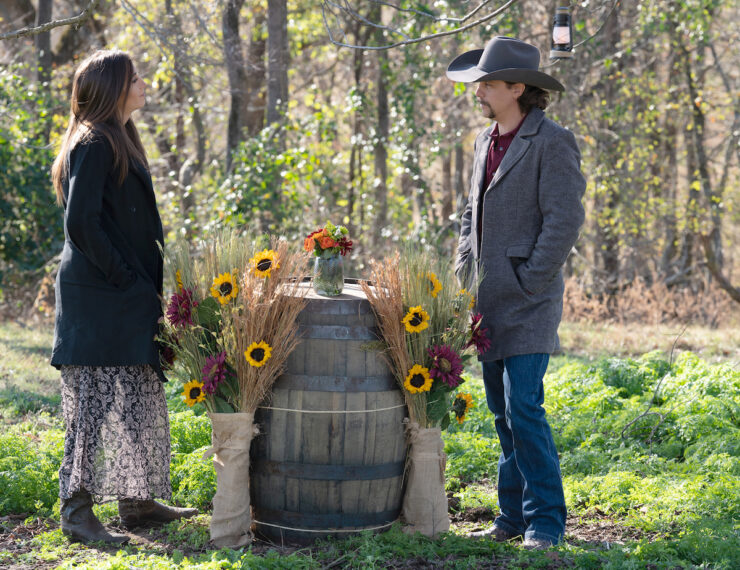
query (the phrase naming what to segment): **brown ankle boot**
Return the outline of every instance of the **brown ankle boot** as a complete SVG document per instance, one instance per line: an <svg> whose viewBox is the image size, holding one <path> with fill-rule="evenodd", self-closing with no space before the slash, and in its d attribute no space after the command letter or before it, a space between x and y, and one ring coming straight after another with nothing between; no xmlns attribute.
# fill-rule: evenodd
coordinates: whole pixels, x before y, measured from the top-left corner
<svg viewBox="0 0 740 570"><path fill-rule="evenodd" d="M119 513L122 525L126 528L132 528L143 524L154 523L166 523L183 518L189 518L199 513L196 508L180 508L163 505L153 500L120 499L118 505Z"/></svg>
<svg viewBox="0 0 740 570"><path fill-rule="evenodd" d="M108 532L94 514L92 508L93 504L92 497L86 490L82 489L67 499L62 499L61 514L61 531L72 541L87 543L100 541L111 544L122 544L128 542L130 538L126 535Z"/></svg>

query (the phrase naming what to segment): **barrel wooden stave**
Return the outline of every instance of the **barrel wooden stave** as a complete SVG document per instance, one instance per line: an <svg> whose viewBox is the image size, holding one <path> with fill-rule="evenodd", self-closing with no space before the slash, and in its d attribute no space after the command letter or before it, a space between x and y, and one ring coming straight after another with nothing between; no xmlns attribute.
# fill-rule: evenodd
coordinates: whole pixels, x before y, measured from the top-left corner
<svg viewBox="0 0 740 570"><path fill-rule="evenodd" d="M299 317L303 340L289 359L286 372L274 385L270 407L294 410L334 410L338 413L312 414L271 409L258 411L257 420L266 432L253 443L253 457L262 468L295 472L297 463L304 472L310 471L318 478L308 479L257 470L253 471L252 484L255 520L301 530L287 530L257 523L258 532L273 542L306 543L321 536L336 534L334 524L342 524L341 530L373 528L394 520L401 508L403 473L406 449L402 423L406 413L402 395L380 354L366 348L367 343L375 338L375 320L366 300L346 302L322 299L317 304L313 299ZM395 409L368 413L364 410L395 407ZM342 473L350 473L353 479L341 479ZM342 412L350 410L363 410L356 414ZM377 478L363 479L368 473ZM327 479L320 478L325 471Z"/></svg>

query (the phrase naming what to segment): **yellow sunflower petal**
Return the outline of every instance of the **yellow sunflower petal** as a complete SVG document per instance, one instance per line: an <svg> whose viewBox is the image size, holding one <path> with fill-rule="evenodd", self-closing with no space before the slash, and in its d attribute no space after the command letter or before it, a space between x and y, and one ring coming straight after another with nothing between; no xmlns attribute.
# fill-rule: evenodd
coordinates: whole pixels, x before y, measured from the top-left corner
<svg viewBox="0 0 740 570"><path fill-rule="evenodd" d="M406 331L412 333L419 332L425 329L429 326L429 314L423 310L422 305L410 308L404 317L401 322L404 324Z"/></svg>
<svg viewBox="0 0 740 570"><path fill-rule="evenodd" d="M217 299L222 305L228 303L231 299L235 299L238 293L238 286L235 279L229 272L220 274L213 280L210 290L211 295Z"/></svg>
<svg viewBox="0 0 740 570"><path fill-rule="evenodd" d="M436 298L437 294L442 290L442 286L435 273L430 272L426 275L429 281L429 291L432 297Z"/></svg>
<svg viewBox="0 0 740 570"><path fill-rule="evenodd" d="M264 365L270 359L271 355L272 347L264 341L252 342L244 353L245 359L251 366L260 367Z"/></svg>
<svg viewBox="0 0 740 570"><path fill-rule="evenodd" d="M194 379L185 384L183 392L185 403L190 407L205 400L205 394L202 388L204 384Z"/></svg>
<svg viewBox="0 0 740 570"><path fill-rule="evenodd" d="M455 414L457 420L459 424L463 423L469 410L472 406L472 395L468 393L460 393L456 395L455 404L453 404L453 410ZM458 400L460 400L464 403L464 407L461 411L459 405L456 406Z"/></svg>
<svg viewBox="0 0 740 570"><path fill-rule="evenodd" d="M404 387L411 393L419 393L428 391L431 389L433 381L429 374L429 369L420 365L416 364L409 371L404 383Z"/></svg>
<svg viewBox="0 0 740 570"><path fill-rule="evenodd" d="M273 250L266 249L258 253L250 259L250 264L255 275L259 277L270 277L271 271L278 269L280 266L279 262L277 258L277 253Z"/></svg>

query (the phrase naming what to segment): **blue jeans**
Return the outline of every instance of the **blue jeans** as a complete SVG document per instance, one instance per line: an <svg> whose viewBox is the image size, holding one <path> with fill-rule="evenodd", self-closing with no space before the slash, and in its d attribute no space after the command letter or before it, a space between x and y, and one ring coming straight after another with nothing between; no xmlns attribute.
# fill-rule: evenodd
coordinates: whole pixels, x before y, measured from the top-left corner
<svg viewBox="0 0 740 570"><path fill-rule="evenodd" d="M494 524L513 534L523 534L525 538L545 539L557 544L564 535L566 511L558 456L549 425L545 417L543 378L549 362L549 354L527 354L482 363L488 407L494 414L496 427L502 450L498 464L498 493L500 513Z"/></svg>

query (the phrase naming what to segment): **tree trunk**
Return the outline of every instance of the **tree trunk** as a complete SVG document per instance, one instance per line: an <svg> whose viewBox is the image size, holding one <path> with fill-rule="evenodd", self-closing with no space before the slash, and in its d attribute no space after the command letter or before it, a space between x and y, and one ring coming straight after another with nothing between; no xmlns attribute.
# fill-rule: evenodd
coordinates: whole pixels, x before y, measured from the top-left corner
<svg viewBox="0 0 740 570"><path fill-rule="evenodd" d="M440 215L442 224L446 224L453 212L454 194L452 184L452 150L450 149L442 154L442 195Z"/></svg>
<svg viewBox="0 0 740 570"><path fill-rule="evenodd" d="M689 92L689 98L692 103L692 115L693 125L690 138L693 148L698 174L698 179L700 187L710 211L711 223L710 237L714 253L714 259L721 270L723 262L721 235L722 207L721 201L715 196L709 174L709 160L707 156L704 133L705 129L705 119L701 104L702 99L699 95L702 85L697 85L696 78L699 74L693 68L690 54L682 48L682 60L687 88ZM704 51L705 45L702 41L699 45L699 50Z"/></svg>
<svg viewBox="0 0 740 570"><path fill-rule="evenodd" d="M467 189L465 171L464 151L462 143L459 139L455 145L455 179L454 184L456 195L456 203L455 207L457 212L463 213L462 212L466 206L467 198Z"/></svg>
<svg viewBox="0 0 740 570"><path fill-rule="evenodd" d="M676 210L678 161L677 156L677 128L674 115L670 113L666 115L664 127L665 134L662 144L662 153L665 158L661 163L660 172L665 192L663 197L669 209L663 219L665 242L660 263L660 270L663 277L667 276L678 252L677 243L678 245Z"/></svg>
<svg viewBox="0 0 740 570"><path fill-rule="evenodd" d="M596 228L596 244L597 266L600 264L606 276L605 291L610 295L616 293L620 277L619 257L620 253L619 237L616 226L606 222L618 215L619 201L618 189L614 187L615 181L607 179L603 181L604 195L597 194L595 200L595 211L604 213ZM613 51L620 42L621 36L617 9L609 17L605 25L604 36L602 42L602 52L606 57ZM599 155L606 164L616 164L615 158L619 151L613 139L608 135L602 135L599 145ZM606 102L606 107L612 109L617 96L616 85L607 77L604 82L604 93L603 98ZM601 121L601 130L605 133L611 132L614 127L610 118L606 117ZM606 174L607 178L611 178L610 174Z"/></svg>
<svg viewBox="0 0 740 570"><path fill-rule="evenodd" d="M289 49L287 27L287 0L268 0L268 36L267 45L268 57L267 80L267 123L270 124L281 121L288 102L288 75Z"/></svg>
<svg viewBox="0 0 740 570"><path fill-rule="evenodd" d="M38 33L35 38L38 59L37 78L40 84L48 84L43 89L45 93L50 93L50 88L49 83L51 76L51 67L53 59L53 55L51 49L51 31ZM39 26L52 21L52 0L38 0L35 25Z"/></svg>
<svg viewBox="0 0 740 570"><path fill-rule="evenodd" d="M265 9L260 2L251 7L252 30L247 54L246 93L246 112L244 124L248 136L254 136L264 127L266 106L265 99L265 90L266 76L265 57L267 45L266 39L262 31L266 17Z"/></svg>
<svg viewBox="0 0 740 570"><path fill-rule="evenodd" d="M389 133L388 96L386 82L386 75L388 64L387 51L381 50L377 52L378 58L378 71L376 97L377 111L377 127L375 147L375 200L374 241L376 247L381 241L382 231L386 224L387 220L387 144Z"/></svg>
<svg viewBox="0 0 740 570"><path fill-rule="evenodd" d="M227 133L226 166L227 173L231 170L232 162L232 154L242 140L242 134L247 112L247 79L239 28L239 15L245 0L227 0L224 9L222 21L224 59L229 83L230 99L230 108Z"/></svg>

